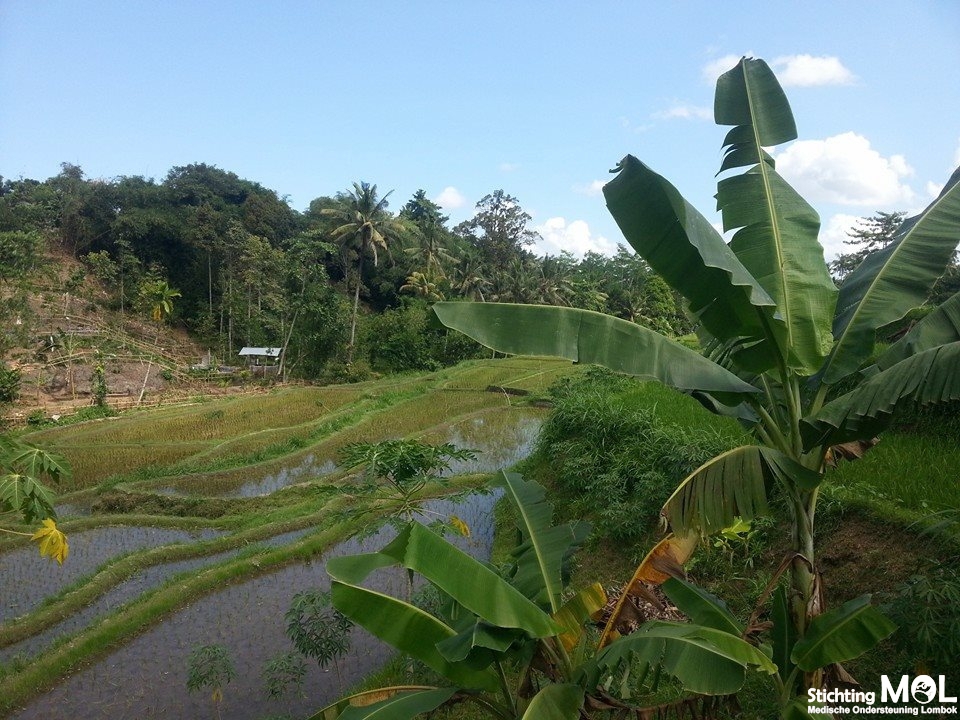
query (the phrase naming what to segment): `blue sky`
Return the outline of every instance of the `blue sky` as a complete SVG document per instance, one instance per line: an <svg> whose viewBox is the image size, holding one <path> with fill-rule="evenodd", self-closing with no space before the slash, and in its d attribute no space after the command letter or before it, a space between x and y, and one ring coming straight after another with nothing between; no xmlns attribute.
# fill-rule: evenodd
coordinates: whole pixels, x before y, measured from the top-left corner
<svg viewBox="0 0 960 720"><path fill-rule="evenodd" d="M779 170L822 214L822 240L831 256L855 218L880 210L920 210L960 162L960 3L956 0L668 2L346 2L184 1L144 2L0 0L0 176L44 179L56 174L64 161L80 165L91 179L140 174L161 181L172 166L205 161L276 190L297 210L363 179L393 192L390 206L397 210L420 187L442 204L454 222L469 218L479 198L499 187L516 197L544 238L539 252L613 250L621 235L605 209L599 187L622 155L632 153L669 179L712 221L717 221L713 197L724 129L712 123L714 77L745 53L768 61L782 80L797 121L801 140L776 150Z"/></svg>

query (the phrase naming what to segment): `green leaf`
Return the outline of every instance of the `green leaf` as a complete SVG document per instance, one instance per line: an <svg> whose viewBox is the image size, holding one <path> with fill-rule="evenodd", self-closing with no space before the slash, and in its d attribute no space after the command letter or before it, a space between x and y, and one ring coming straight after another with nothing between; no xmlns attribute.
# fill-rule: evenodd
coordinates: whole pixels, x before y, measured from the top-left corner
<svg viewBox="0 0 960 720"><path fill-rule="evenodd" d="M25 443L17 443L19 447L16 452L8 461L10 467L18 469L22 473L38 479L45 475L49 476L53 481L58 483L64 479L68 479L72 476L69 466L64 458L57 454L31 446Z"/></svg>
<svg viewBox="0 0 960 720"><path fill-rule="evenodd" d="M335 718L342 720L410 720L424 713L432 711L439 707L450 699L456 691L456 688L437 688L439 689L401 692L385 700L364 707L349 706L337 715L320 715L314 717L323 720Z"/></svg>
<svg viewBox="0 0 960 720"><path fill-rule="evenodd" d="M571 684L551 684L543 688L532 700L523 716L523 720L577 720L581 717L580 712L584 699L584 690L578 686Z"/></svg>
<svg viewBox="0 0 960 720"><path fill-rule="evenodd" d="M786 590L780 585L773 595L771 614L773 625L772 629L773 643L773 660L778 668L778 672L782 682L786 683L794 668L794 663L789 659L797 638L795 627L790 616ZM794 687L786 688L786 694L793 695Z"/></svg>
<svg viewBox="0 0 960 720"><path fill-rule="evenodd" d="M327 563L328 573L335 579L355 585L360 583L372 570L392 564L399 564L422 575L468 610L490 623L501 627L522 629L533 637L549 637L559 632L559 628L548 615L492 570L419 523L410 523L392 542L378 553L334 558Z"/></svg>
<svg viewBox="0 0 960 720"><path fill-rule="evenodd" d="M759 390L695 352L652 331L630 322L599 313L574 308L500 303L439 302L432 307L442 325L462 332L486 346L510 354L560 357L584 364L594 363L627 374L655 379L677 389L725 393L755 393Z"/></svg>
<svg viewBox="0 0 960 720"><path fill-rule="evenodd" d="M805 635L794 646L789 659L804 672L811 672L831 664L843 662L858 657L894 632L897 627L870 604L870 594L863 595L812 619Z"/></svg>
<svg viewBox="0 0 960 720"><path fill-rule="evenodd" d="M564 559L575 545L578 537L571 524L552 526L553 507L547 502L544 487L533 481L526 481L520 474L501 472L498 484L504 488L516 511L522 542L513 552L516 562L516 571L512 578L513 584L527 597L539 603L545 603L552 614L561 607L563 586L562 570Z"/></svg>
<svg viewBox="0 0 960 720"><path fill-rule="evenodd" d="M707 535L717 532L733 524L737 518L749 520L768 511L766 486L768 477L762 458L761 446L749 445L739 447L716 456L685 478L663 506L662 512L667 518L673 531L681 534L692 529Z"/></svg>
<svg viewBox="0 0 960 720"><path fill-rule="evenodd" d="M773 160L761 148L794 139L797 135L790 107L776 78L764 61L743 58L738 65L718 78L714 114L718 124L735 125L725 138L726 154L721 171L746 166L750 168L746 173L726 178L718 182L717 205L722 214L724 230L738 229L729 245L744 266L775 302L785 333L777 333L787 365L803 376L817 371L833 345L831 325L838 293L825 264L822 246L818 242L819 216L775 170Z"/></svg>
<svg viewBox="0 0 960 720"><path fill-rule="evenodd" d="M623 663L632 662L649 667L661 666L663 671L678 679L686 690L707 695L723 695L735 693L743 686L747 668L753 667L770 674L776 673L776 668L764 654L742 639L722 631L686 623L674 623L655 621L643 626L635 633L619 638L609 645L583 668L583 678L588 689L594 687Z"/></svg>
<svg viewBox="0 0 960 720"><path fill-rule="evenodd" d="M456 692L454 688L438 688L431 686L390 686L362 692L343 698L312 715L308 720L336 720L345 717L344 713L349 709L366 708L378 703L382 703L398 696L407 696L420 695L427 705L431 701L424 697L424 693L436 693L434 699L438 699L444 693L449 693L446 699L435 705L438 707ZM399 718L410 717L400 715Z"/></svg>
<svg viewBox="0 0 960 720"><path fill-rule="evenodd" d="M890 419L897 408L912 403L923 405L960 399L960 341L921 352L906 359L871 377L850 392L826 404L814 416L803 419L801 427L805 448L809 449L819 445L831 445L852 440L872 438L889 424Z"/></svg>
<svg viewBox="0 0 960 720"><path fill-rule="evenodd" d="M904 359L924 351L960 340L960 291L921 320L907 333L885 351L878 359L876 363L881 370L886 369Z"/></svg>
<svg viewBox="0 0 960 720"><path fill-rule="evenodd" d="M497 687L496 677L490 672L477 671L463 663L450 662L436 649L439 643L456 635L455 631L444 623L414 606L386 595L364 588L335 581L331 585L331 595L334 606L342 613L377 637L403 653L421 661L442 676L463 687L493 690Z"/></svg>
<svg viewBox="0 0 960 720"><path fill-rule="evenodd" d="M769 346L770 327L783 323L775 319L776 304L727 245L711 223L683 198L674 186L635 157L628 155L618 164L618 175L603 188L608 208L629 243L670 286L682 294L689 302L690 308L711 335L722 340L741 338L753 343L756 361L751 369L758 371L771 367L776 361L775 349Z"/></svg>
<svg viewBox="0 0 960 720"><path fill-rule="evenodd" d="M780 716L782 720L815 720L822 715L811 715L808 711L809 706L822 707L821 703L810 702L805 696L794 697L790 703L782 707L780 711Z"/></svg>
<svg viewBox="0 0 960 720"><path fill-rule="evenodd" d="M664 592L677 607L682 612L696 624L731 634L740 638L745 630L720 599L704 590L684 580L672 577L665 581L661 586Z"/></svg>
<svg viewBox="0 0 960 720"><path fill-rule="evenodd" d="M960 242L960 167L953 174L937 199L919 215L905 220L895 234L894 240L882 250L871 254L846 278L841 288L833 330L837 345L824 368L823 381L831 385L857 370L873 351L877 329L901 318L911 309L922 304L935 281L942 275Z"/></svg>
<svg viewBox="0 0 960 720"><path fill-rule="evenodd" d="M498 656L507 651L512 644L523 636L519 630L501 628L482 621L478 621L462 632L437 644L438 651L450 662L459 662L470 658L471 667L485 667L494 661Z"/></svg>

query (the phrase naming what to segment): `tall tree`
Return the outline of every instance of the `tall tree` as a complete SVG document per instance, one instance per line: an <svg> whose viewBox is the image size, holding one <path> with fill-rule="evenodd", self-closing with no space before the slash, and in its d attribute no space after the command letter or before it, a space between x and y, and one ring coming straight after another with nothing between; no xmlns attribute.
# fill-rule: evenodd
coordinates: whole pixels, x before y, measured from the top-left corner
<svg viewBox="0 0 960 720"><path fill-rule="evenodd" d="M337 219L340 223L330 232L330 237L346 251L356 253L356 275L354 283L354 296L347 361L352 362L355 347L356 327L364 262L367 255L371 256L375 267L378 263L379 251L389 252L389 243L406 235L405 222L392 216L387 210L390 191L380 198L375 184L361 182L353 184L353 189L337 195L337 207L321 209L321 213Z"/></svg>
<svg viewBox="0 0 960 720"><path fill-rule="evenodd" d="M526 247L534 243L541 236L527 227L533 218L523 210L516 198L499 189L479 200L476 206L478 212L472 219L457 226L456 231L481 250L484 260L490 265L500 268L505 268L511 259L524 256Z"/></svg>
<svg viewBox="0 0 960 720"><path fill-rule="evenodd" d="M884 248L894 239L897 230L906 216L906 212L898 211L890 213L878 211L873 215L860 220L859 225L847 234L850 239L844 241L845 244L856 248L853 252L841 254L838 258L830 263L830 270L837 280L842 280L860 264L868 254Z"/></svg>

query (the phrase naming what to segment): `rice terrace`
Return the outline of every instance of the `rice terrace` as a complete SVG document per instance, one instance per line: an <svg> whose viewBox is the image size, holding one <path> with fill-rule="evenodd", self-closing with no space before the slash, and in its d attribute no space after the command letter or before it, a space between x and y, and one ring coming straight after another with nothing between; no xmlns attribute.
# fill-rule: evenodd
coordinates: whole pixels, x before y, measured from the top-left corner
<svg viewBox="0 0 960 720"><path fill-rule="evenodd" d="M719 223L701 214L666 177L632 154L623 155L604 183L594 183L623 239L614 252L536 254L542 235L515 197L495 189L459 225L421 188L395 213L376 185L362 180L297 212L273 189L204 163L173 167L161 182L139 176L94 180L70 162L47 181L0 178L0 410L0 718L160 718L256 720L659 720L806 719L848 715L957 714L960 688L960 167L916 209L877 211L848 230L850 252L826 253L829 229L785 176L800 134L784 88L800 86L792 61L741 56L716 73L712 115L722 139L715 197Z"/></svg>

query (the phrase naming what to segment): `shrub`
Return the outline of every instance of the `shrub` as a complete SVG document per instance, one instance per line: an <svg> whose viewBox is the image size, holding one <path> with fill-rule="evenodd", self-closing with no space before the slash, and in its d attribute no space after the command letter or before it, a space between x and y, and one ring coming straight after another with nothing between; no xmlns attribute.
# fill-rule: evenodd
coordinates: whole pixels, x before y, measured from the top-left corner
<svg viewBox="0 0 960 720"><path fill-rule="evenodd" d="M709 459L744 442L744 435L733 421L709 415L694 400L656 384L646 383L597 368L575 377L564 378L550 389L554 408L541 433L534 460L547 468L557 489L571 504L571 513L593 519L598 534L620 541L638 540L656 523L659 511L680 480Z"/></svg>
<svg viewBox="0 0 960 720"><path fill-rule="evenodd" d="M364 343L373 369L383 372L397 372L413 370L434 370L466 360L479 357L481 346L463 335L432 327L429 322L430 310L426 302L418 299L405 299L401 307L384 311L380 314L368 316L365 320L363 330Z"/></svg>

